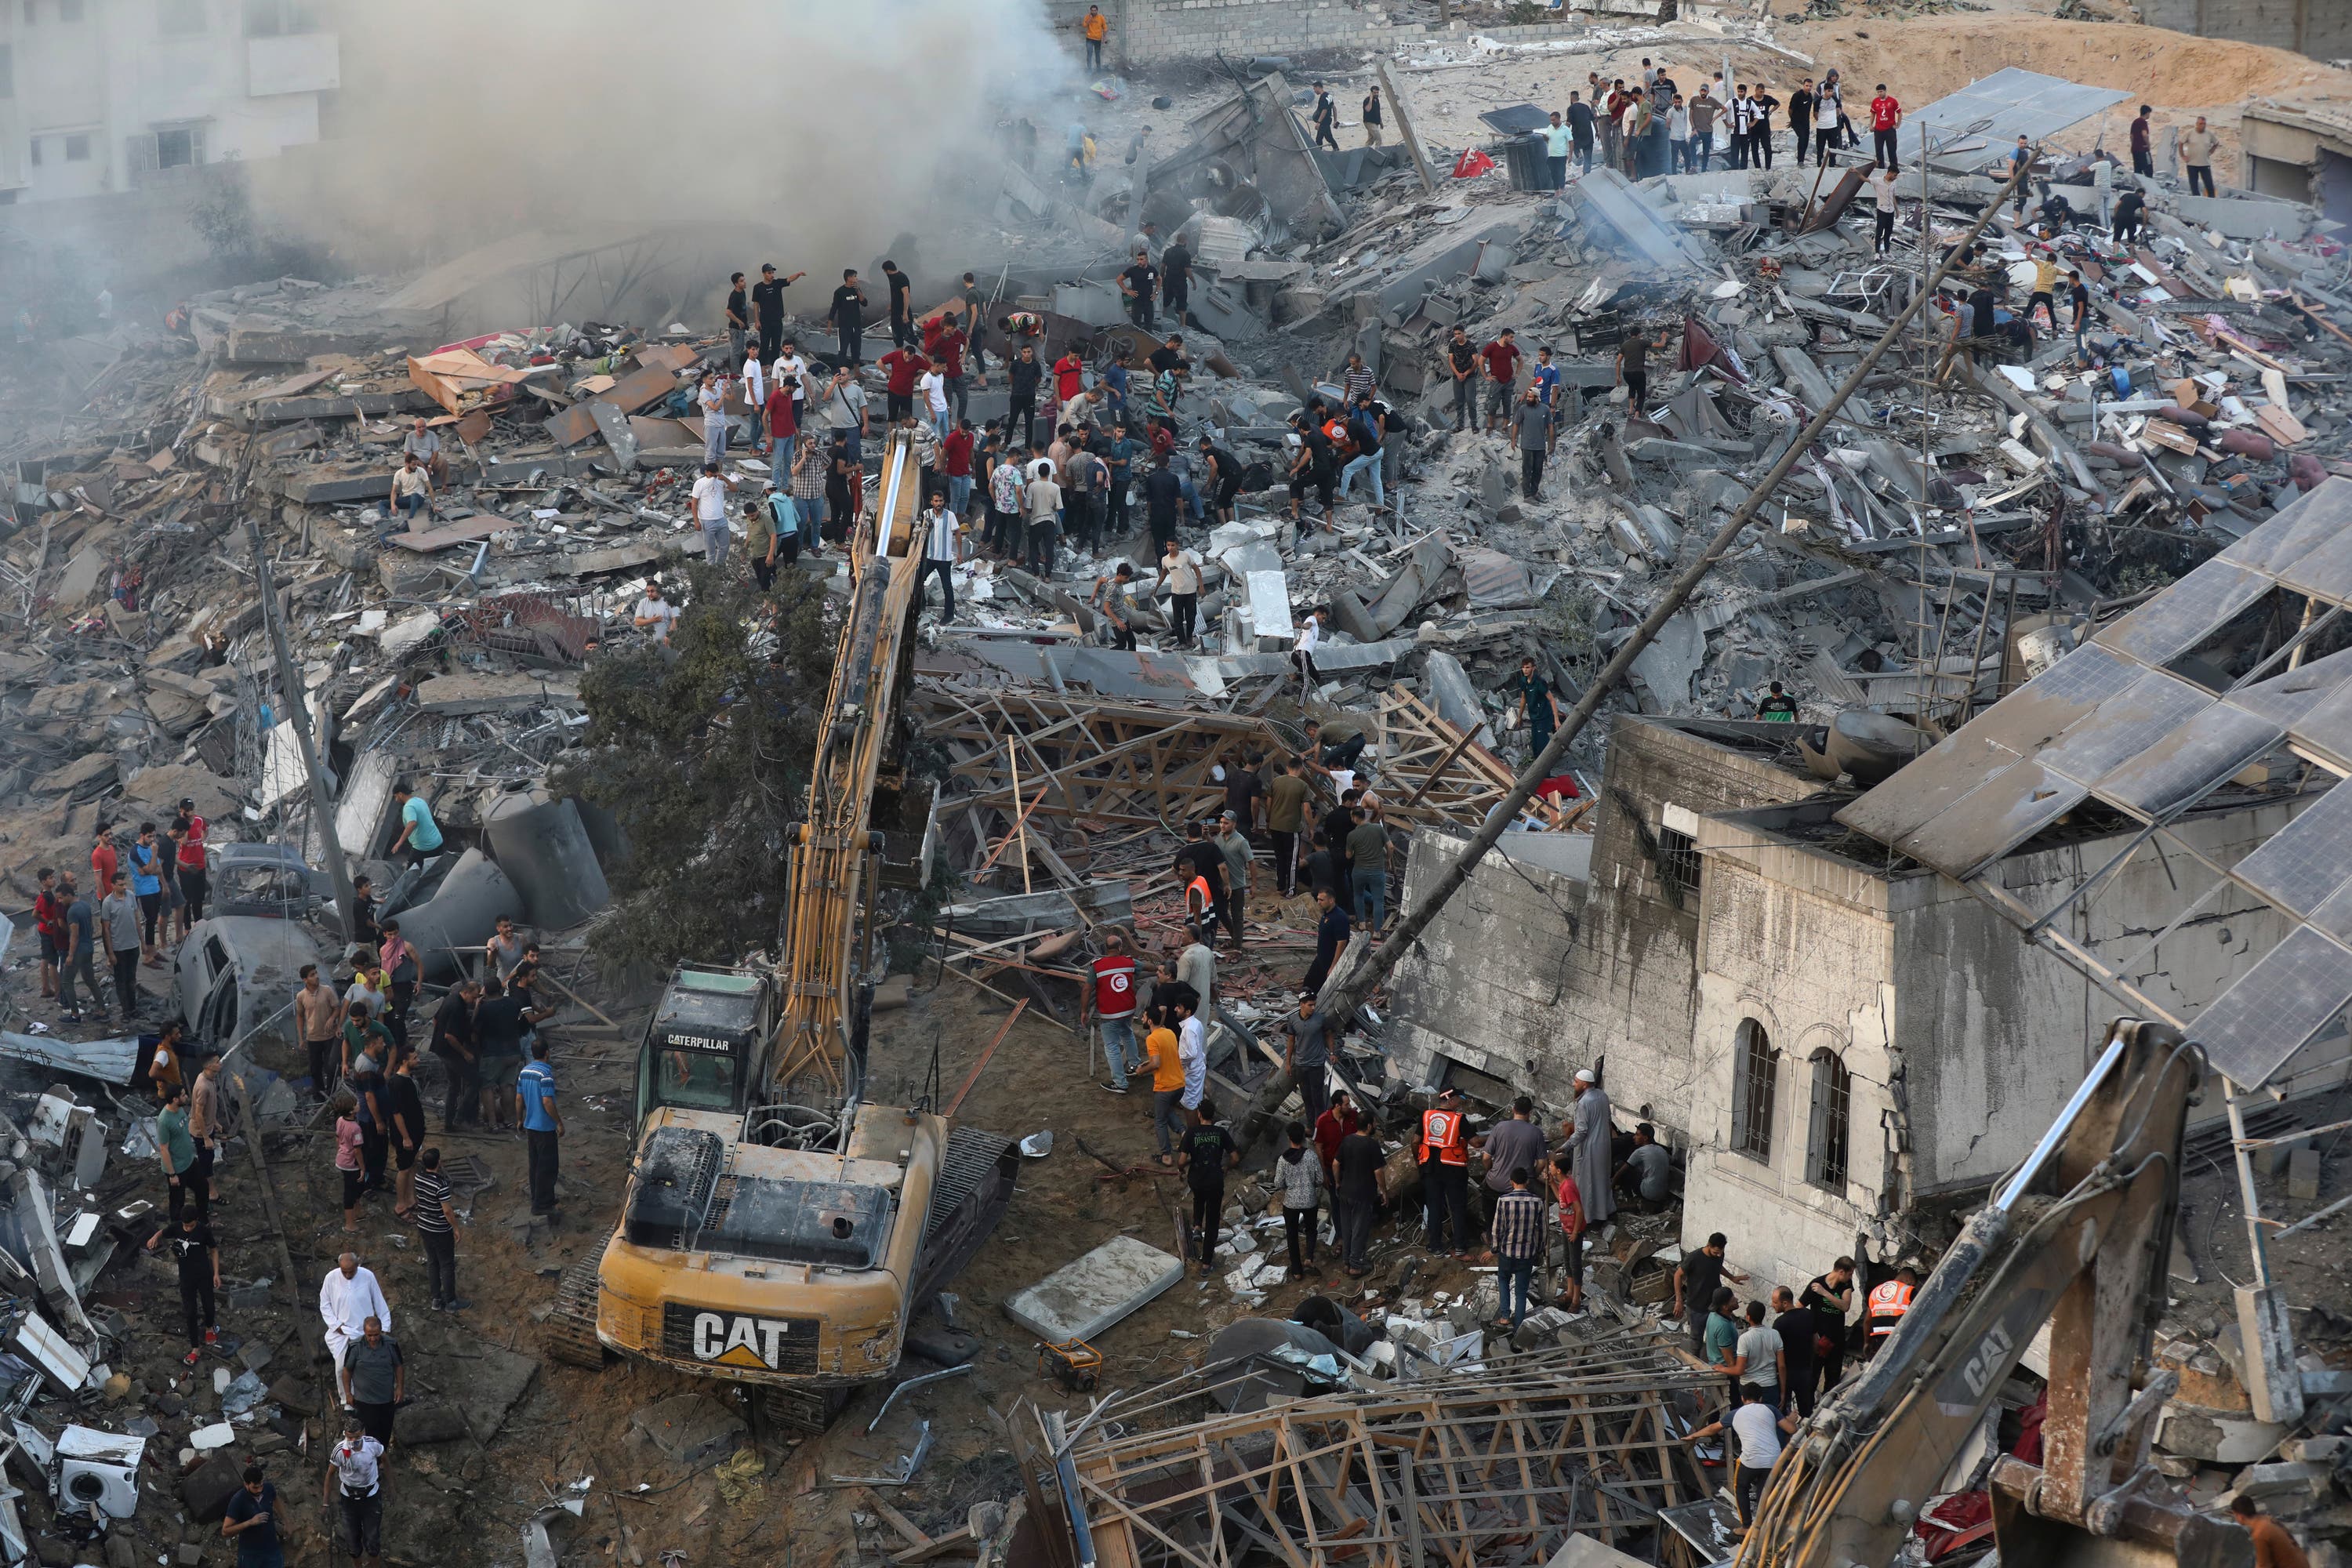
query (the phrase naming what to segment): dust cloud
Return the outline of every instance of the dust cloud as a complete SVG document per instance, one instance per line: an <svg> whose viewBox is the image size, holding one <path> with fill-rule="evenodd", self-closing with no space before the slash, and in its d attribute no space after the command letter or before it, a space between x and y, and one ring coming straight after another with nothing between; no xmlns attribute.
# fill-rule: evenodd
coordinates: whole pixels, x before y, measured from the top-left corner
<svg viewBox="0 0 2352 1568"><path fill-rule="evenodd" d="M256 165L257 196L268 222L331 246L354 270L396 270L526 230L617 234L632 226L721 225L771 235L774 252L743 259L810 272L807 288L877 256L894 237L924 231L947 178L992 153L993 128L1008 107L1055 89L1066 65L1037 0L403 0L397 6L353 5L342 10L341 89L322 121L323 143L275 171Z"/></svg>

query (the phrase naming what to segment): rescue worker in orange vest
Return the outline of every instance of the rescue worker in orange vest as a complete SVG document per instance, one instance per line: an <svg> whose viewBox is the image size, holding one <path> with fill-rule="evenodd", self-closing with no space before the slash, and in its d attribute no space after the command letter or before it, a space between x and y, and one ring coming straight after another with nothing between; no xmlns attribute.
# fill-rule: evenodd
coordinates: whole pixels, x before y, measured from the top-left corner
<svg viewBox="0 0 2352 1568"><path fill-rule="evenodd" d="M1874 1357L1912 1304L1918 1282L1917 1270L1906 1265L1899 1268L1895 1279L1881 1283L1871 1291L1866 1302L1867 1339L1866 1356Z"/></svg>
<svg viewBox="0 0 2352 1568"><path fill-rule="evenodd" d="M1424 1244L1433 1250L1450 1250L1457 1258L1467 1257L1470 1248L1467 1184L1468 1154L1466 1132L1459 1094L1450 1087L1441 1091L1436 1104L1423 1112L1418 1155L1423 1184L1425 1219ZM1451 1217L1450 1248L1440 1237Z"/></svg>

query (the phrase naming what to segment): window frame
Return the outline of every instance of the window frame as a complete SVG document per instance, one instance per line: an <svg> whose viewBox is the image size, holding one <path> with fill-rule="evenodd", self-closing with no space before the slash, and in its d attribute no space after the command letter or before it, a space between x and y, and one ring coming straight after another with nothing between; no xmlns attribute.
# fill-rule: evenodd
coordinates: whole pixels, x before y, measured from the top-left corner
<svg viewBox="0 0 2352 1568"><path fill-rule="evenodd" d="M1769 1166L1771 1163L1780 1052L1771 1044L1769 1034L1761 1022L1752 1017L1742 1020L1734 1034L1732 1124L1727 1142L1731 1152Z"/></svg>
<svg viewBox="0 0 2352 1568"><path fill-rule="evenodd" d="M1843 1195L1851 1173L1853 1108L1852 1074L1838 1052L1825 1046L1813 1051L1809 1059L1812 1067L1805 1179L1809 1184Z"/></svg>
<svg viewBox="0 0 2352 1568"><path fill-rule="evenodd" d="M1694 837L1677 828L1661 825L1656 833L1657 850L1655 865L1661 884L1671 902L1678 909L1687 908L1696 901L1699 894L1702 860Z"/></svg>

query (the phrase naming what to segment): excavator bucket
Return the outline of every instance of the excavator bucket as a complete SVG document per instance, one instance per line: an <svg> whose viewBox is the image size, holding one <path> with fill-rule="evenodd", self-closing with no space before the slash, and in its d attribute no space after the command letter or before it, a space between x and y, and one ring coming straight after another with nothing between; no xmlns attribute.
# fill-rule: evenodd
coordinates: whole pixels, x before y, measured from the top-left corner
<svg viewBox="0 0 2352 1568"><path fill-rule="evenodd" d="M1990 1480L1995 1541L2002 1564L2032 1564L2034 1568L2252 1568L2253 1557L2250 1535L2237 1525L2183 1506L2140 1497L2126 1499L2103 1523L2113 1523L2116 1532L2103 1535L2060 1519L2042 1516L2032 1511L2043 1478L2041 1468L2011 1458L1997 1465Z"/></svg>

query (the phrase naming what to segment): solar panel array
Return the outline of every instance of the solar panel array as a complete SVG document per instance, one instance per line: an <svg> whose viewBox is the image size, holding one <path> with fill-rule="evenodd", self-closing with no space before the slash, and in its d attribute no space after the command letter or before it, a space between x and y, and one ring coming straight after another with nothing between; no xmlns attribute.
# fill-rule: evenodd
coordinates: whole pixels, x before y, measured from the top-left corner
<svg viewBox="0 0 2352 1568"><path fill-rule="evenodd" d="M2168 668L2276 588L2336 607L2352 606L2352 481L2334 477L2083 645L1837 815L1838 822L1966 883L2091 799L2150 826L2174 818L2284 743L2341 775L2352 775L2352 649L2217 693ZM2260 1085L2352 1004L2352 790L2332 789L2232 869L2232 879L2299 923L2285 940L2210 1004L2189 1029L2216 1066L2242 1087Z"/></svg>

